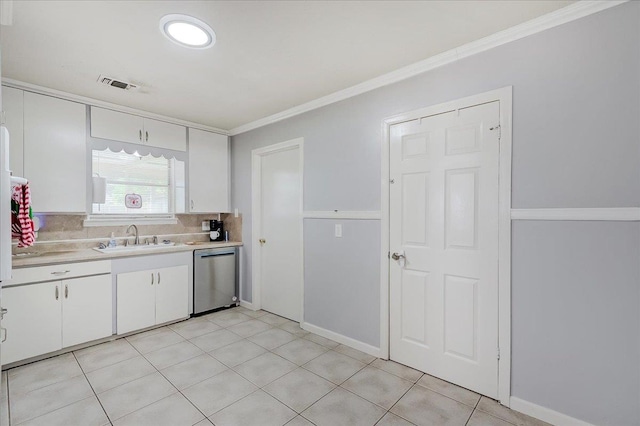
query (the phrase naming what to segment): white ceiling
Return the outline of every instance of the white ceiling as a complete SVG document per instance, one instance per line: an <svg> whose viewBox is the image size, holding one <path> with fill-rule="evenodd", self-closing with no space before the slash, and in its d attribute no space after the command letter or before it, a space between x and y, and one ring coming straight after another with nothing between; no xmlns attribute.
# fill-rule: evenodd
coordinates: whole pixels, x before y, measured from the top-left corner
<svg viewBox="0 0 640 426"><path fill-rule="evenodd" d="M13 1L13 25L1 28L2 76L126 106L224 129L230 129L279 112L354 85L568 5L571 1L183 1L17 1ZM197 17L213 27L217 35L217 43L213 48L198 51L182 48L162 36L159 29L159 18L170 13L183 13ZM142 90L130 92L100 85L96 81L101 74L141 84Z"/></svg>

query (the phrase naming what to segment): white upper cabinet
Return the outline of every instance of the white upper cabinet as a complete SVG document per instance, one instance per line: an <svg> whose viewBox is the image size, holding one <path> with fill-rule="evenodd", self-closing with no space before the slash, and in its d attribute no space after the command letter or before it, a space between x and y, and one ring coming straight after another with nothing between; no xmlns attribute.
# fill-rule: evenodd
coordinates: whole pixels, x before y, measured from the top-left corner
<svg viewBox="0 0 640 426"><path fill-rule="evenodd" d="M180 151L186 151L186 128L182 126L129 114L91 106L91 133L92 137L146 145Z"/></svg>
<svg viewBox="0 0 640 426"><path fill-rule="evenodd" d="M23 176L24 172L23 157L23 139L24 119L23 115L24 103L23 91L18 89L2 86L2 105L4 113L5 125L9 132L10 140L10 164L11 170L14 176Z"/></svg>
<svg viewBox="0 0 640 426"><path fill-rule="evenodd" d="M186 127L146 118L144 120L144 130L145 144L157 147L180 151L186 151L187 147L186 140Z"/></svg>
<svg viewBox="0 0 640 426"><path fill-rule="evenodd" d="M66 213L85 213L87 205L87 190L86 109L85 105L48 96L28 92L24 92L24 176L29 180L33 208L35 212Z"/></svg>
<svg viewBox="0 0 640 426"><path fill-rule="evenodd" d="M189 212L196 213L229 212L229 142L227 136L190 128L189 133Z"/></svg>
<svg viewBox="0 0 640 426"><path fill-rule="evenodd" d="M139 144L143 143L143 118L138 116L95 107L91 107L91 128L90 132L92 137Z"/></svg>

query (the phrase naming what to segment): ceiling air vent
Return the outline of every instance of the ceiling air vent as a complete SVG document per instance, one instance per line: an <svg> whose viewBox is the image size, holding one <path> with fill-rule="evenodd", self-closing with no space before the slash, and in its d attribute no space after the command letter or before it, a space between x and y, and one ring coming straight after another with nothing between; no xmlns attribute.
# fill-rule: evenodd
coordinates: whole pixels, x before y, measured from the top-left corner
<svg viewBox="0 0 640 426"><path fill-rule="evenodd" d="M126 82L125 82L101 75L98 79L98 82L102 84L114 87L121 89L128 90L136 89L137 87L136 85Z"/></svg>

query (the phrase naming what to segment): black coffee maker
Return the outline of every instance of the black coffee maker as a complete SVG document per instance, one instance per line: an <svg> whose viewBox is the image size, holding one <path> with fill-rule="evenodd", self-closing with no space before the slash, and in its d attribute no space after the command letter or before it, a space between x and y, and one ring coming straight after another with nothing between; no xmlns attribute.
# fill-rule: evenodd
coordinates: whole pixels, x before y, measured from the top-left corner
<svg viewBox="0 0 640 426"><path fill-rule="evenodd" d="M210 220L210 241L224 241L224 236L223 221L219 220Z"/></svg>

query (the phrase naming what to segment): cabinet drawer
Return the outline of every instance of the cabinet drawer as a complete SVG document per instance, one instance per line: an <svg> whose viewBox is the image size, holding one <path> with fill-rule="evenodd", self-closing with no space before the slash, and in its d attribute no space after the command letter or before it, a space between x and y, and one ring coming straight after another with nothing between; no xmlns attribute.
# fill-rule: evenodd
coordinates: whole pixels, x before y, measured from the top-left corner
<svg viewBox="0 0 640 426"><path fill-rule="evenodd" d="M12 279L3 283L3 287L13 286L14 285L47 281L60 280L91 275L106 274L111 272L111 260L105 260L103 261L87 262L62 264L16 269L12 270Z"/></svg>

